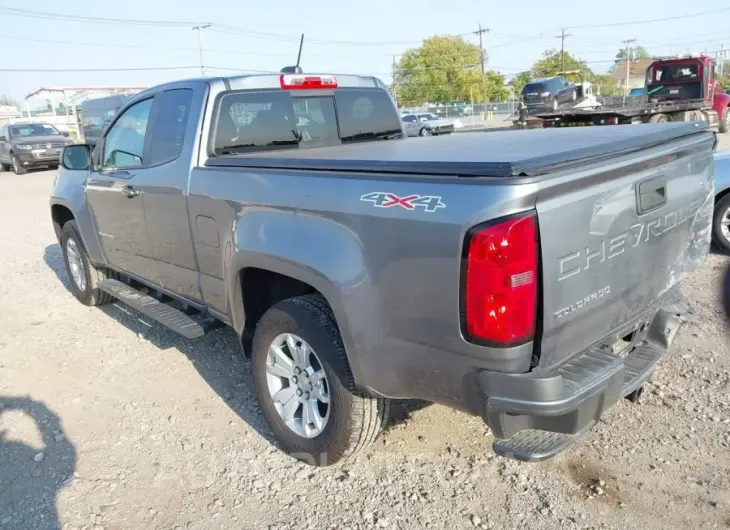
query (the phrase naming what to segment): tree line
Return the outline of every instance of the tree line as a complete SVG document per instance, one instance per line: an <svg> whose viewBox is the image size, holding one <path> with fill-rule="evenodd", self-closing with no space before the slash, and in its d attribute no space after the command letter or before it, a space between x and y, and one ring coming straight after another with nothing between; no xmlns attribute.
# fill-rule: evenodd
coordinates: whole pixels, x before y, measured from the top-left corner
<svg viewBox="0 0 730 530"><path fill-rule="evenodd" d="M600 93L604 95L620 95L622 91L610 76L614 71L626 64L627 49L620 49L615 57L615 63L608 69L608 73L595 73L586 62L569 53L552 48L545 50L540 59L535 62L529 70L516 74L507 85L505 75L493 70L487 70L484 85L481 70L482 50L476 45L468 42L458 36L434 36L424 40L420 47L408 49L395 66L392 90L400 106L416 106L424 103L483 102L485 93L487 101L506 101L512 93L519 95L525 84L534 78L556 76L563 72L580 72L565 75L572 82L587 81L600 87ZM641 46L631 47L629 59L633 61L652 57L647 49ZM720 81L726 88L730 88L730 63L723 68L726 74Z"/></svg>

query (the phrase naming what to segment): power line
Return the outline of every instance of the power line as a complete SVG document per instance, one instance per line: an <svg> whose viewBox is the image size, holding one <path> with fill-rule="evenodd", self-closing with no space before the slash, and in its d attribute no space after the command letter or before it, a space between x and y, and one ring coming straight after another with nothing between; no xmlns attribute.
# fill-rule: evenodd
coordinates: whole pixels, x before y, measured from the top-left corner
<svg viewBox="0 0 730 530"><path fill-rule="evenodd" d="M200 67L196 66L166 66L162 67L150 67L128 68L83 68L57 69L51 68L47 69L37 68L28 68L14 69L0 68L0 72L115 72L138 71L171 70L194 69Z"/></svg>
<svg viewBox="0 0 730 530"><path fill-rule="evenodd" d="M695 13L670 17L650 19L625 22L621 22L600 24L596 24L573 26L569 26L568 29L602 28L623 26L664 22L698 17L730 11L730 7L726 7L718 9Z"/></svg>

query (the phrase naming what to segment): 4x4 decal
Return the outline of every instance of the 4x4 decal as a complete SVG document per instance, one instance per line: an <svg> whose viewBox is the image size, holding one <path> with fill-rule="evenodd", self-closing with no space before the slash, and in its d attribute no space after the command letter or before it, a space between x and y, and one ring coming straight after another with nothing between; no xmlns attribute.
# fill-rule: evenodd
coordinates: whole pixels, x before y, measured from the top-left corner
<svg viewBox="0 0 730 530"><path fill-rule="evenodd" d="M411 195L400 197L392 193L386 192L371 192L361 196L360 200L364 202L371 202L375 207L382 208L387 208L399 206L407 210L414 210L418 207L423 207L425 212L434 212L440 208L445 208L446 206L442 201L440 196Z"/></svg>

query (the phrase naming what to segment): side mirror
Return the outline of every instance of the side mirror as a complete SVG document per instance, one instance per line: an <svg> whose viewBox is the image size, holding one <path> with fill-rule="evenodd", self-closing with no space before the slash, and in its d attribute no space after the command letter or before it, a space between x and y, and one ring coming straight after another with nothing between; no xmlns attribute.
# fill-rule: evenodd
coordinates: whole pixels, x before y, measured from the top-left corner
<svg viewBox="0 0 730 530"><path fill-rule="evenodd" d="M7 137L5 136L0 136L0 141L7 141Z"/></svg>
<svg viewBox="0 0 730 530"><path fill-rule="evenodd" d="M67 131L63 131L61 132L62 136L67 137L69 137L69 132Z"/></svg>
<svg viewBox="0 0 730 530"><path fill-rule="evenodd" d="M61 159L61 163L64 168L71 170L88 170L90 167L90 148L88 144L78 144L65 147L62 153Z"/></svg>

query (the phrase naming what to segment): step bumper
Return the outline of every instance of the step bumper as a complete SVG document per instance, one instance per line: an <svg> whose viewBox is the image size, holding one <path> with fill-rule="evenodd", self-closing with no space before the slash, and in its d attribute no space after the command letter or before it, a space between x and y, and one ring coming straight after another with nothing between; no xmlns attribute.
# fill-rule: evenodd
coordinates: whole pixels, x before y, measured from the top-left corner
<svg viewBox="0 0 730 530"><path fill-rule="evenodd" d="M482 371L477 374L478 388L482 395L482 417L496 438L494 449L498 454L525 461L538 461L552 457L569 446L598 421L604 412L621 398L641 387L654 371L661 357L667 350L681 324L682 317L671 308L657 310L639 341L628 355L620 356L599 345L594 346L563 363L549 369L540 368L525 374L510 374Z"/></svg>

